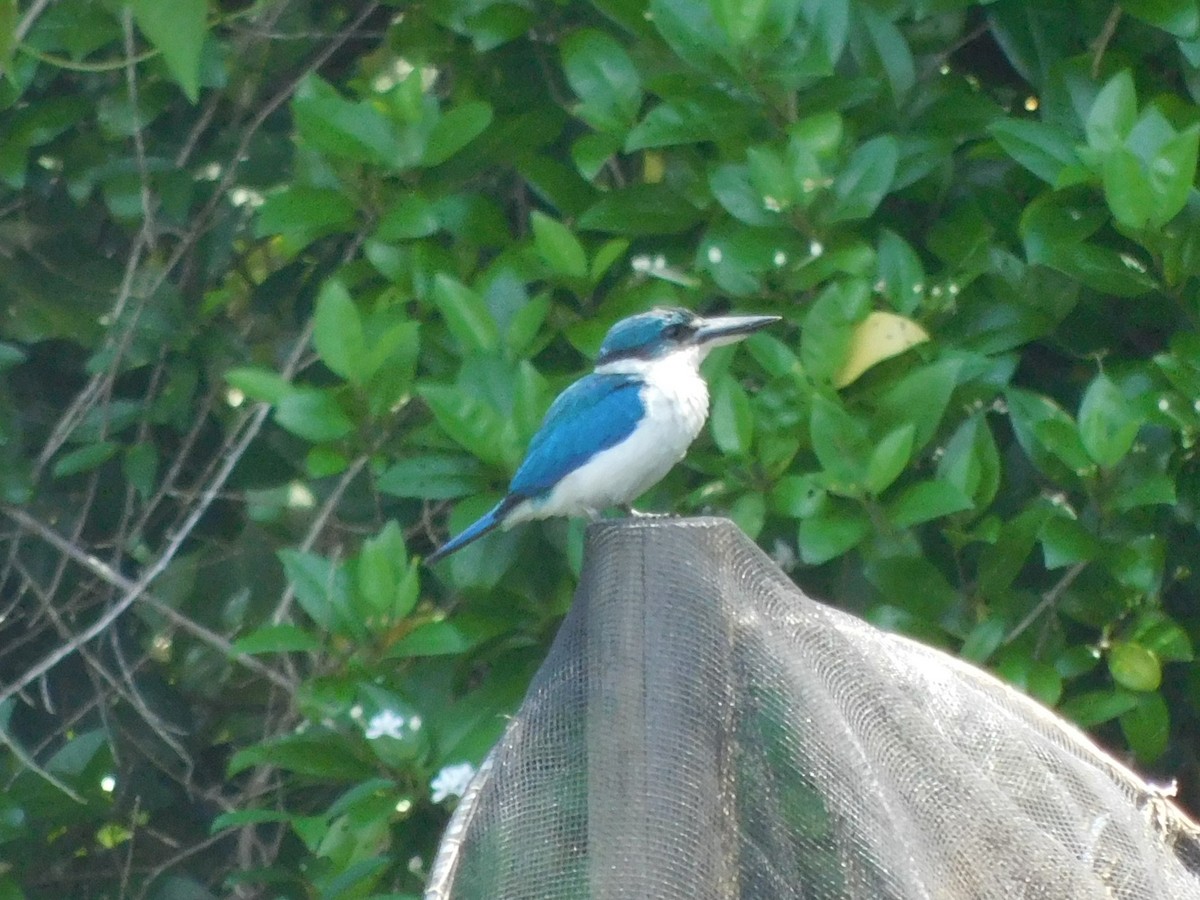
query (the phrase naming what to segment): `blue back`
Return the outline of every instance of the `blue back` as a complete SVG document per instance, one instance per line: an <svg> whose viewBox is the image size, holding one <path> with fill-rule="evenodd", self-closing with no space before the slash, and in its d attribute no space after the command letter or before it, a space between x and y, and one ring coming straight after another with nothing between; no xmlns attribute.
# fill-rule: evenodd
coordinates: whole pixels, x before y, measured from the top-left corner
<svg viewBox="0 0 1200 900"><path fill-rule="evenodd" d="M617 444L633 432L641 420L644 410L640 395L641 381L634 376L619 374L590 374L572 384L552 404L511 483L509 493L525 497L534 497L549 491L565 476L601 451Z"/></svg>

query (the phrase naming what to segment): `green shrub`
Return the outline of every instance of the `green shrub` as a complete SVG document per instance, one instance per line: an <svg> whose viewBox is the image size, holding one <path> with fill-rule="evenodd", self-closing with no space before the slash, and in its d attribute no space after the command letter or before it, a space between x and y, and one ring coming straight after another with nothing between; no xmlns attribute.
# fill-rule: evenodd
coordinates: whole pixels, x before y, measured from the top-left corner
<svg viewBox="0 0 1200 900"><path fill-rule="evenodd" d="M1200 16L1191 0L1038 3L1030 0L613 0L533 2L170 4L66 1L5 8L0 95L0 436L0 491L10 523L0 624L0 897L82 896L209 897L244 888L287 897L409 896L418 892L465 764L478 763L513 711L571 599L584 526L559 520L492 535L429 571L417 559L497 500L554 394L583 372L613 320L656 304L781 314L784 324L711 358L712 417L687 459L643 500L650 509L730 515L812 594L989 667L1155 774L1195 776L1200 678L1194 554L1200 475L1194 447L1200 426L1200 196L1194 188L1200 132Z"/></svg>

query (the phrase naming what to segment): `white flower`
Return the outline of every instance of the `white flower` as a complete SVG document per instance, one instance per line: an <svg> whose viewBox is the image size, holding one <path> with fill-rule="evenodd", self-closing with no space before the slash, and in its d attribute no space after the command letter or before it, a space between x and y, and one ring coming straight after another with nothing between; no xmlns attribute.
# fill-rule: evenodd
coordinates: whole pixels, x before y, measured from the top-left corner
<svg viewBox="0 0 1200 900"><path fill-rule="evenodd" d="M815 258L819 257L823 254L824 250L823 244L817 240L813 240L810 244L809 252L811 257Z"/></svg>
<svg viewBox="0 0 1200 900"><path fill-rule="evenodd" d="M365 735L368 740L373 740L385 736L399 739L403 737L403 730L406 724L405 717L388 708L371 717L365 730Z"/></svg>
<svg viewBox="0 0 1200 900"><path fill-rule="evenodd" d="M783 267L787 262L787 254L782 250L778 250L774 252L773 260L775 267Z"/></svg>
<svg viewBox="0 0 1200 900"><path fill-rule="evenodd" d="M723 258L723 253L720 247L713 245L708 248L707 253L707 259L712 264L719 264Z"/></svg>
<svg viewBox="0 0 1200 900"><path fill-rule="evenodd" d="M434 803L439 803L452 796L461 797L467 788L476 771L474 766L469 763L464 762L447 766L441 769L431 782L431 798Z"/></svg>

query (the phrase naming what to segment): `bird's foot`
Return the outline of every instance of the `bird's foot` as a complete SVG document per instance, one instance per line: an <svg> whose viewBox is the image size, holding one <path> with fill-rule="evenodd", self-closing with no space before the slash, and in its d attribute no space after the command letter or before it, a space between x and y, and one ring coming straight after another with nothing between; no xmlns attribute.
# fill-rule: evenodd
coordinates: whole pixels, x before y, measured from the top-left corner
<svg viewBox="0 0 1200 900"><path fill-rule="evenodd" d="M643 512L636 509L630 505L624 504L619 507L629 516L636 519L646 519L667 518L671 517L669 513L651 512Z"/></svg>

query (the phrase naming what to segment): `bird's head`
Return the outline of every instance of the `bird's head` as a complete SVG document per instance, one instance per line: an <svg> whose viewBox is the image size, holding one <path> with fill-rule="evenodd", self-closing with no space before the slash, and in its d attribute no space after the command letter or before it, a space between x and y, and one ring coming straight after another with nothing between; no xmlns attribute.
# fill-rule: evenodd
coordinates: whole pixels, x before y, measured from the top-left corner
<svg viewBox="0 0 1200 900"><path fill-rule="evenodd" d="M612 367L628 362L635 364L651 362L686 351L698 364L712 348L741 340L753 332L779 320L779 316L726 316L702 317L682 308L660 308L626 318L613 325L602 342L596 367Z"/></svg>

